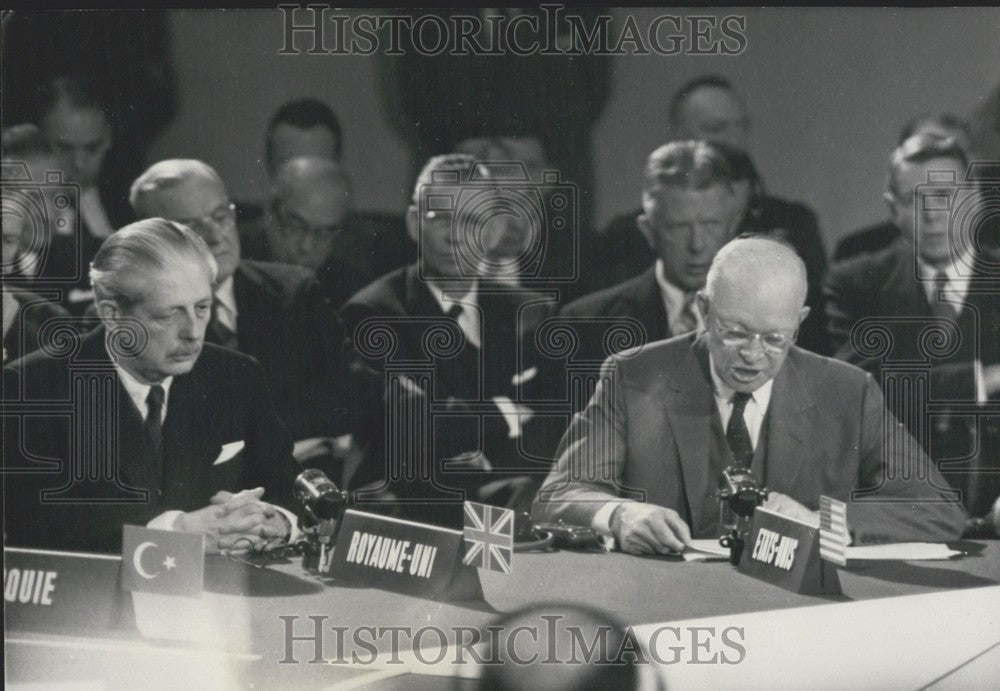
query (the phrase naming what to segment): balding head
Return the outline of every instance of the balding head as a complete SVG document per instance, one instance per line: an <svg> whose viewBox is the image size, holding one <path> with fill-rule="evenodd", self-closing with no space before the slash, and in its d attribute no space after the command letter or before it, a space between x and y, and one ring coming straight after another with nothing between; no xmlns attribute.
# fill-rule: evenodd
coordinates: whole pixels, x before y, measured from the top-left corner
<svg viewBox="0 0 1000 691"><path fill-rule="evenodd" d="M330 159L314 157L297 157L284 162L276 172L270 195L270 215L267 230L271 258L276 261L297 264L317 271L325 264L333 249L334 241L349 208L350 180L339 163Z"/></svg>
<svg viewBox="0 0 1000 691"><path fill-rule="evenodd" d="M212 167L201 161L192 159L169 159L154 164L135 180L130 191L130 202L139 218L161 217L188 226L204 239L218 262L220 283L231 276L240 260L240 247L235 220L235 210L222 179Z"/></svg>
<svg viewBox="0 0 1000 691"><path fill-rule="evenodd" d="M774 237L751 236L734 239L718 252L709 271L705 289L697 299L708 330L708 345L715 370L724 383L735 391L753 392L777 374L797 333L799 326L810 310L804 306L807 289L805 265L791 246Z"/></svg>

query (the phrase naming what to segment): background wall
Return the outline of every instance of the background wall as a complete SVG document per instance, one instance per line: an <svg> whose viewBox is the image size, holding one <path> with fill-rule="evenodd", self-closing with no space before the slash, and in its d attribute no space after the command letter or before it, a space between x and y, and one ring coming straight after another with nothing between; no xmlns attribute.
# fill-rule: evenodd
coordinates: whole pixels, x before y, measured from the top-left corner
<svg viewBox="0 0 1000 691"><path fill-rule="evenodd" d="M748 46L740 56L615 56L613 96L593 136L596 174L596 220L600 226L615 214L636 206L644 156L667 138L665 111L668 97L681 82L707 71L731 77L743 93L753 120L752 151L770 189L778 195L807 202L818 212L829 251L841 235L885 216L881 193L886 156L902 123L917 112L951 110L962 116L970 114L1000 81L1000 10L988 8L925 9L791 9L700 10L699 14L746 15ZM174 57L180 89L179 115L152 146L152 160L180 155L201 157L219 168L236 198L251 199L265 195L261 139L268 117L283 100L311 94L331 103L345 129L345 162L354 175L357 207L402 211L412 170L406 148L386 124L380 106L373 58L337 55L278 55L283 42L283 17L277 10L193 10L170 12ZM659 16L676 10L614 9L612 26L620 27L628 13L643 29Z"/></svg>

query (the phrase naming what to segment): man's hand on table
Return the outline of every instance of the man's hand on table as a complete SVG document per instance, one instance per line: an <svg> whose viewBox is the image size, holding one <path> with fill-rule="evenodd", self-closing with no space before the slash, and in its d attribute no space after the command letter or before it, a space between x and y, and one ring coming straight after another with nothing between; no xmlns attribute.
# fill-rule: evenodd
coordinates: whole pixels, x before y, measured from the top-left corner
<svg viewBox="0 0 1000 691"><path fill-rule="evenodd" d="M636 502L624 502L615 509L610 518L610 528L622 551L629 554L662 554L682 552L691 540L689 528L676 511L660 506Z"/></svg>
<svg viewBox="0 0 1000 691"><path fill-rule="evenodd" d="M284 515L273 506L260 500L265 490L259 487L252 490L244 490L235 494L222 490L212 497L208 506L198 510L181 514L174 523L174 529L186 532L202 532L208 537L206 552L218 552L237 555L260 549L276 540L283 540L288 537L290 526Z"/></svg>

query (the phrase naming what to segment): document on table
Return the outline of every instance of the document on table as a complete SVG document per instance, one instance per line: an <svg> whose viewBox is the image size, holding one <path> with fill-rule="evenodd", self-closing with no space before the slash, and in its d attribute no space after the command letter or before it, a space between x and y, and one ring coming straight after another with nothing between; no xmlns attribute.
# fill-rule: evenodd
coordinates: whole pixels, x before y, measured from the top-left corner
<svg viewBox="0 0 1000 691"><path fill-rule="evenodd" d="M896 543L847 547L846 556L848 560L944 560L963 553L959 551L951 549L945 544L939 543L909 542L905 543Z"/></svg>
<svg viewBox="0 0 1000 691"><path fill-rule="evenodd" d="M729 548L720 546L718 539L692 539L687 548L682 555L685 561L728 560L730 553Z"/></svg>

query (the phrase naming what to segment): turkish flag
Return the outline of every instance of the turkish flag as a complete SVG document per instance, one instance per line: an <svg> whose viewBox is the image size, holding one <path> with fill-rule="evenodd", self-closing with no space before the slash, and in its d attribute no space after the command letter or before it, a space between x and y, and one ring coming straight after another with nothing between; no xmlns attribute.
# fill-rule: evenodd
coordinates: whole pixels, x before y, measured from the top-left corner
<svg viewBox="0 0 1000 691"><path fill-rule="evenodd" d="M122 590L190 596L200 596L204 582L204 534L156 530L126 524L123 529L122 574Z"/></svg>

